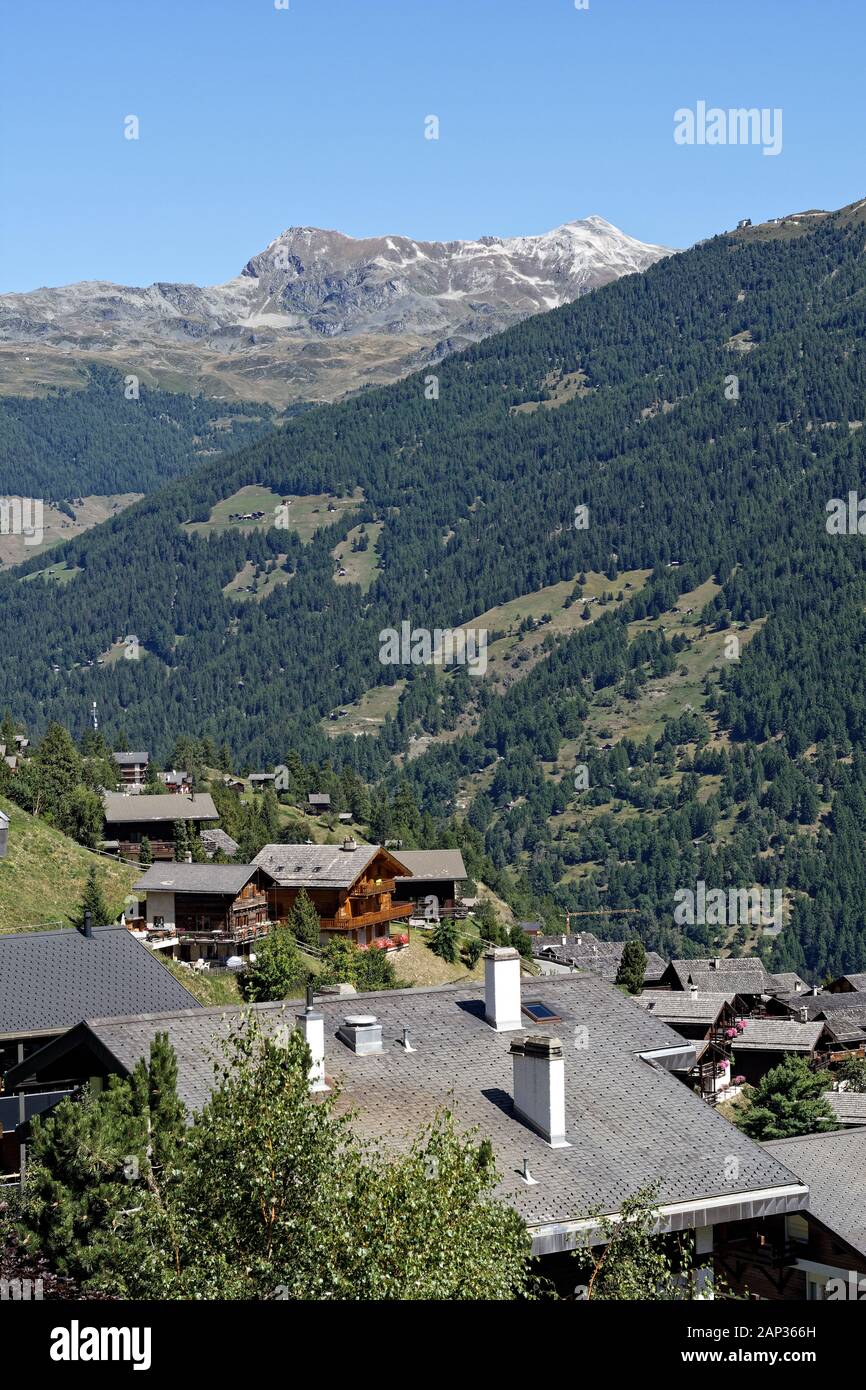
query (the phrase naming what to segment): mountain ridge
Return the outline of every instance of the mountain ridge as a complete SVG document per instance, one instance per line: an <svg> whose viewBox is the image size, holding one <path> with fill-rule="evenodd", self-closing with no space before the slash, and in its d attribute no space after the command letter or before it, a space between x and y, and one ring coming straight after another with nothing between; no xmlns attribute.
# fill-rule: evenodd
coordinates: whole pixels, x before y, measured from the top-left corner
<svg viewBox="0 0 866 1390"><path fill-rule="evenodd" d="M140 370L169 389L189 389L239 399L262 399L277 404L335 399L365 385L384 383L535 313L557 307L623 274L638 272L673 252L668 248L639 242L595 214L536 235L435 242L395 234L364 238L312 227L287 227L229 280L209 287L161 280L140 288L96 279L0 296L0 389L7 389L9 365L25 356L25 380L47 372L55 385L57 371L88 360Z"/></svg>

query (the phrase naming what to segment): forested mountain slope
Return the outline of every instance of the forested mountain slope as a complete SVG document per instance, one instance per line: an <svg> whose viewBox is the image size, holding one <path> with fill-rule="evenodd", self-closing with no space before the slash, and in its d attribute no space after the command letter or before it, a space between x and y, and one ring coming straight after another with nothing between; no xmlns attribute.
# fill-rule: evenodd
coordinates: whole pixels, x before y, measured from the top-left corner
<svg viewBox="0 0 866 1390"><path fill-rule="evenodd" d="M148 493L191 469L207 457L244 445L270 428L273 413L268 406L239 406L163 391L114 370L96 366L87 369L87 386L82 390L55 389L40 397L0 396L0 495L20 495L55 502L93 494Z"/></svg>
<svg viewBox="0 0 866 1390"><path fill-rule="evenodd" d="M187 730L229 741L239 759L274 764L289 750L386 778L418 731L438 740L403 767L426 811L448 817L462 800L488 855L543 905L639 905L647 938L698 951L724 935L703 924L672 930L672 893L693 880L784 888L788 926L775 941L776 960L818 972L866 963L864 922L866 554L861 536L827 533L827 504L861 485L866 384L866 225L860 205L782 236L725 235L486 341L428 372L301 417L237 455L206 465L62 550L70 582L22 581L22 569L0 580L0 702L36 729L53 716L80 730L95 697L106 729L148 746ZM379 664L379 632L405 620L432 628L465 622L517 596L578 579L582 572L607 575L610 593L568 634L541 631L544 647L504 682ZM252 484L276 498L355 497L353 507L320 505L322 528L311 537L270 525L213 524L212 508ZM376 737L329 737L319 720L372 689L403 681L396 715ZM369 587L333 582L337 562L366 527L380 560ZM82 668L128 632L146 645L141 660ZM227 588L248 563L276 582L241 605ZM743 650L732 660L709 640L733 625ZM666 721L646 714L655 681L666 682ZM589 791L574 797L572 760L589 764ZM621 571L651 571L642 587L616 583ZM676 707L676 676L698 691ZM589 508L586 529L574 527L575 507Z"/></svg>

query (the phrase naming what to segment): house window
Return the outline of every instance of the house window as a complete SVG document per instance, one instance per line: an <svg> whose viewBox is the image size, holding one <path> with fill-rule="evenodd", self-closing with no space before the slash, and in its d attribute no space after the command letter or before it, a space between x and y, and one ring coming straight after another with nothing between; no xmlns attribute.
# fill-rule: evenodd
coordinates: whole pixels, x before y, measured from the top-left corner
<svg viewBox="0 0 866 1390"><path fill-rule="evenodd" d="M799 1214L786 1215L785 1221L786 1235L788 1240L793 1243L807 1243L809 1239L809 1227L807 1219Z"/></svg>
<svg viewBox="0 0 866 1390"><path fill-rule="evenodd" d="M807 1301L826 1300L826 1278L812 1274L808 1274L806 1281L806 1297Z"/></svg>

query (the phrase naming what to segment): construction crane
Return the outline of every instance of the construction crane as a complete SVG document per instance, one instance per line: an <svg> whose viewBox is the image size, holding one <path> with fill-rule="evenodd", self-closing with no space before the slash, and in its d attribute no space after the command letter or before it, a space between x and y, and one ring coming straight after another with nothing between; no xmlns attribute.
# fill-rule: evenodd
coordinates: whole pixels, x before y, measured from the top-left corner
<svg viewBox="0 0 866 1390"><path fill-rule="evenodd" d="M639 914L640 909L617 909L600 907L602 908L587 910L565 910L566 927L566 931L569 935L571 931L571 917L593 916L616 915L628 915Z"/></svg>

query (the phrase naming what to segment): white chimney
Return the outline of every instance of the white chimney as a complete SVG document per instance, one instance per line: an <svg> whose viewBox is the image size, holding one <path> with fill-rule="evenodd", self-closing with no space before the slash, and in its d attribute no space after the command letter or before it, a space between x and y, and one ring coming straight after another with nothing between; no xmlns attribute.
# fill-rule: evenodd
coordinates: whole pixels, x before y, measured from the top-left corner
<svg viewBox="0 0 866 1390"><path fill-rule="evenodd" d="M552 1148L569 1147L565 1135L565 1083L563 1050L561 1039L541 1034L532 1034L513 1042L510 1049L513 1060L513 1095L514 1111L545 1139Z"/></svg>
<svg viewBox="0 0 866 1390"><path fill-rule="evenodd" d="M491 947L485 953L485 1019L497 1031L509 1031L521 1028L520 954L513 947Z"/></svg>
<svg viewBox="0 0 866 1390"><path fill-rule="evenodd" d="M325 1049L324 1016L309 1005L303 1013L296 1015L296 1026L303 1036L311 1055L311 1064L309 1074L309 1088L311 1092L321 1092L330 1090L325 1079Z"/></svg>

